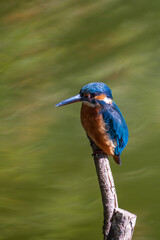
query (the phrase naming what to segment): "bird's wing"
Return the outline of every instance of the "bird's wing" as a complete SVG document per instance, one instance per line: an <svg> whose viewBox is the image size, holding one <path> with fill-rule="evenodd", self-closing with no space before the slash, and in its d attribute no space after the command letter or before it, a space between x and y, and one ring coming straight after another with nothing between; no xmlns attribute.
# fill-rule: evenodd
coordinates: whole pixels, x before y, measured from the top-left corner
<svg viewBox="0 0 160 240"><path fill-rule="evenodd" d="M113 102L111 103L113 104L105 104L102 109L102 114L104 121L106 125L106 132L109 133L111 139L115 142L116 142L115 154L116 156L120 156L121 152L124 148L126 145L128 141L128 129L125 121L117 105Z"/></svg>

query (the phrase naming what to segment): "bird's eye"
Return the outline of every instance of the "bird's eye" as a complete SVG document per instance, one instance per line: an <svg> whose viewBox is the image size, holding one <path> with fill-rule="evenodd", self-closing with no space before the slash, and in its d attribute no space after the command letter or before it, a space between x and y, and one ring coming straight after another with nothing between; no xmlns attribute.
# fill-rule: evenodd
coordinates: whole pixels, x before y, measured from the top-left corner
<svg viewBox="0 0 160 240"><path fill-rule="evenodd" d="M93 94L92 92L90 95L91 98L94 98L95 96L94 92Z"/></svg>

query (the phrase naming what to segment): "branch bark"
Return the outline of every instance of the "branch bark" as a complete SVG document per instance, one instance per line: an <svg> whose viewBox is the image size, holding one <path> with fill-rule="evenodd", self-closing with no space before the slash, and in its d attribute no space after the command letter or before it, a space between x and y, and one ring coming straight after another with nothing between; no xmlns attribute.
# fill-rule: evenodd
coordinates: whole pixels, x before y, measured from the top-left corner
<svg viewBox="0 0 160 240"><path fill-rule="evenodd" d="M104 240L131 240L132 238L133 233L136 221L136 215L133 214L125 210L118 208L118 203L116 191L114 181L109 162L107 155L102 152L95 144L90 138L89 138L93 152L94 160L98 178L100 188L101 192L103 205L104 215L104 221L103 230Z"/></svg>

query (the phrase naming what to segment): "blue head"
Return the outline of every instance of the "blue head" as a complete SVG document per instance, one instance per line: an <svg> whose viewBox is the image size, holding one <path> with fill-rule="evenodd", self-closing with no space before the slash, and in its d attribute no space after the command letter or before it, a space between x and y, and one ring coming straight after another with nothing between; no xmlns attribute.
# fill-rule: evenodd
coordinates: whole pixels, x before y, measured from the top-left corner
<svg viewBox="0 0 160 240"><path fill-rule="evenodd" d="M108 98L112 99L112 97L113 99L111 90L105 83L99 82L92 82L94 83L90 83L86 85L80 90L80 94L82 95L89 94L93 97L98 96L102 94L103 94Z"/></svg>
<svg viewBox="0 0 160 240"><path fill-rule="evenodd" d="M76 102L87 102L93 105L99 104L98 103L98 101L103 101L104 99L106 103L107 102L112 101L112 93L109 87L105 84L101 82L94 82L86 85L81 89L79 94L75 96L65 100L57 104L56 107L62 106L65 105Z"/></svg>

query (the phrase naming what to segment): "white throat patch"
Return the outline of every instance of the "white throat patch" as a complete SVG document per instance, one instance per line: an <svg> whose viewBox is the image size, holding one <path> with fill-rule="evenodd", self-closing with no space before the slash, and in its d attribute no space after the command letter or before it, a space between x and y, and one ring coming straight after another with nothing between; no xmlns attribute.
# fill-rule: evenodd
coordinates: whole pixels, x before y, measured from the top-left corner
<svg viewBox="0 0 160 240"><path fill-rule="evenodd" d="M83 101L84 104L89 106L90 107L95 107L96 105L91 103L87 101L85 101L87 102Z"/></svg>

